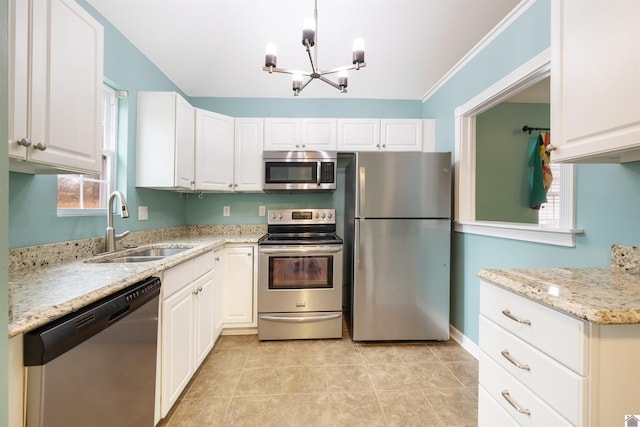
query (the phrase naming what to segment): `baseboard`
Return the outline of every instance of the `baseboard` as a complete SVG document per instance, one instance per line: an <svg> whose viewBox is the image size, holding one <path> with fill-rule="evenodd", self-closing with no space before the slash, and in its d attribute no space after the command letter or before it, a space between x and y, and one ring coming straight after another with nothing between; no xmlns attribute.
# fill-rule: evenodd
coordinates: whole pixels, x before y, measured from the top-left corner
<svg viewBox="0 0 640 427"><path fill-rule="evenodd" d="M479 359L480 349L478 345L459 331L454 326L450 325L450 334L451 338L457 342L476 359Z"/></svg>

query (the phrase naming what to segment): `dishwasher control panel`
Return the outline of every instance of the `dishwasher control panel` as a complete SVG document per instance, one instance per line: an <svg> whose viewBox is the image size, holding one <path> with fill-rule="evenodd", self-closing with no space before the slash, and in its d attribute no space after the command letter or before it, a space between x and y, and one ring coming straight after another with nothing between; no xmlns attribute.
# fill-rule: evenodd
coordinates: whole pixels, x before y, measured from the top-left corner
<svg viewBox="0 0 640 427"><path fill-rule="evenodd" d="M126 302L131 302L149 293L149 292L153 292L160 288L161 282L159 278L154 278L133 290L128 293L126 293L124 297Z"/></svg>

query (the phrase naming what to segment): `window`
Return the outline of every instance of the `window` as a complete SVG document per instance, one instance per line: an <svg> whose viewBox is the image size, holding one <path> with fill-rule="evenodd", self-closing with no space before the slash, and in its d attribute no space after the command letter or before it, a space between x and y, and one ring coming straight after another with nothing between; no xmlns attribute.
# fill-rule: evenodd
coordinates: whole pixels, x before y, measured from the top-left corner
<svg viewBox="0 0 640 427"><path fill-rule="evenodd" d="M550 76L550 51L546 50L469 101L456 109L456 145L455 154L456 158L454 230L460 232L573 247L575 243L575 234L583 231L575 229L574 196L575 170L572 164L555 165L559 169L557 187L548 197L553 202L546 205L545 210L553 211L558 210L557 220L539 219L534 224L518 222L477 220L476 212L476 116L486 111ZM553 201L554 196L558 198L557 203Z"/></svg>
<svg viewBox="0 0 640 427"><path fill-rule="evenodd" d="M102 171L101 175L88 175L84 174L74 175L58 175L57 196L57 207L59 216L71 216L105 214L107 206L107 199L110 193L115 187L116 168L118 103L116 90L104 84L103 91L103 120Z"/></svg>

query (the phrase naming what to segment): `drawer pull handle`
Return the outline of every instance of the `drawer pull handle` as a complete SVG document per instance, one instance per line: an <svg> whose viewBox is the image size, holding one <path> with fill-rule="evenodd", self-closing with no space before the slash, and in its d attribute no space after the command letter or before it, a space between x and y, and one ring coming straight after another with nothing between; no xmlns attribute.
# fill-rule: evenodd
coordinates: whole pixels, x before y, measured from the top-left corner
<svg viewBox="0 0 640 427"><path fill-rule="evenodd" d="M512 357L508 351L509 350L503 350L501 353L504 358L506 359L515 366L520 369L527 370L525 371L530 371L530 369L529 365L519 363L519 362Z"/></svg>
<svg viewBox="0 0 640 427"><path fill-rule="evenodd" d="M527 409L524 409L519 406L511 397L507 389L501 392L503 398L515 409L520 413L530 416L531 416L531 412Z"/></svg>
<svg viewBox="0 0 640 427"><path fill-rule="evenodd" d="M503 309L505 310L502 310L502 314L511 319L519 323L525 324L527 325L531 325L531 321L526 319L522 319L510 313L511 312L507 309Z"/></svg>

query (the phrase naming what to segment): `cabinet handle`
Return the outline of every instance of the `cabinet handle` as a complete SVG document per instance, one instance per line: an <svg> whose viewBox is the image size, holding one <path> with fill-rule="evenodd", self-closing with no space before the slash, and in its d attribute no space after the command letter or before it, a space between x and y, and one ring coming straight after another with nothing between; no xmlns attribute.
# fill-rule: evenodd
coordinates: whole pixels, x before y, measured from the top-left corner
<svg viewBox="0 0 640 427"><path fill-rule="evenodd" d="M216 257L215 260L216 261L220 261L220 257Z"/></svg>
<svg viewBox="0 0 640 427"><path fill-rule="evenodd" d="M530 365L522 364L520 363L511 356L509 352L506 349L501 352L502 356L515 366L520 369L527 370L525 371L529 371L531 370L529 366Z"/></svg>
<svg viewBox="0 0 640 427"><path fill-rule="evenodd" d="M201 285L200 287L196 289L196 290L191 293L194 295L198 295L201 291L202 293L203 288Z"/></svg>
<svg viewBox="0 0 640 427"><path fill-rule="evenodd" d="M233 188L233 184L228 184L228 186L230 189Z"/></svg>
<svg viewBox="0 0 640 427"><path fill-rule="evenodd" d="M511 397L508 390L504 390L501 394L502 394L503 398L515 409L520 413L530 416L531 416L531 412L527 409L524 409L519 406Z"/></svg>
<svg viewBox="0 0 640 427"><path fill-rule="evenodd" d="M16 143L21 146L27 147L27 148L31 146L31 142L30 140L26 138L19 139Z"/></svg>
<svg viewBox="0 0 640 427"><path fill-rule="evenodd" d="M36 144L35 143L34 148L41 151L45 151L47 149L47 145L43 143L40 142Z"/></svg>
<svg viewBox="0 0 640 427"><path fill-rule="evenodd" d="M382 147L385 148L386 148L386 144L383 144Z"/></svg>
<svg viewBox="0 0 640 427"><path fill-rule="evenodd" d="M503 315L517 322L522 324L531 325L531 321L529 320L520 318L510 313L509 309L505 309L501 311Z"/></svg>
<svg viewBox="0 0 640 427"><path fill-rule="evenodd" d="M375 145L377 146L375 147L380 148L380 144L379 143Z"/></svg>

